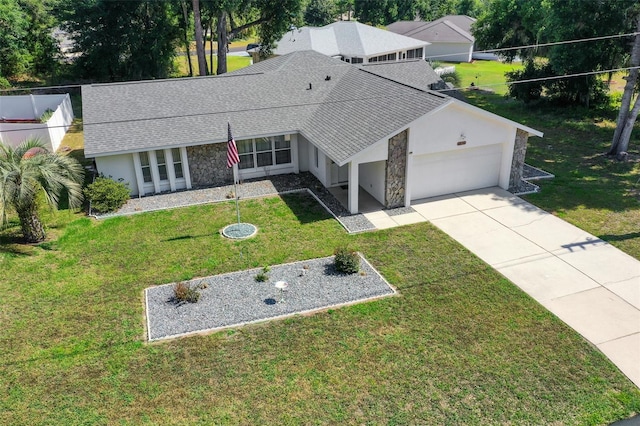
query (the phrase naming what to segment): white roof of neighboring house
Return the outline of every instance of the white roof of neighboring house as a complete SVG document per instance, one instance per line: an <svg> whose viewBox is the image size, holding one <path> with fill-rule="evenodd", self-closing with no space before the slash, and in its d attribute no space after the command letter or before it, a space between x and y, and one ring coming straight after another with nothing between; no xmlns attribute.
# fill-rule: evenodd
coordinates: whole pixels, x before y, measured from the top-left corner
<svg viewBox="0 0 640 426"><path fill-rule="evenodd" d="M464 15L450 15L431 22L417 21L399 21L389 25L387 29L392 32L414 38L433 43L473 43L475 40L471 32L471 26L477 20Z"/></svg>
<svg viewBox="0 0 640 426"><path fill-rule="evenodd" d="M277 43L273 53L277 55L284 55L296 51L313 50L328 56L365 57L402 50L413 49L428 46L428 42L423 41L352 21L339 21L323 27L304 27L287 32Z"/></svg>

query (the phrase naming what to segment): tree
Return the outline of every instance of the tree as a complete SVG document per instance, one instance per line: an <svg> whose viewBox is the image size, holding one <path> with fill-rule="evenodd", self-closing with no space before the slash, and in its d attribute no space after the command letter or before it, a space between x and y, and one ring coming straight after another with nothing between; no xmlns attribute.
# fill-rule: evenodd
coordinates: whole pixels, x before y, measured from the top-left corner
<svg viewBox="0 0 640 426"><path fill-rule="evenodd" d="M634 0L619 0L612 2L605 0L591 0L587 2L580 0L495 0L478 20L473 28L478 46L483 49L492 48L505 48L575 40L594 39L587 42L575 42L552 45L541 49L528 47L499 52L510 61L519 55L527 67L526 73L512 73L510 82L526 75L533 78L594 72L615 68L625 62L624 47L619 38L604 38L609 35L630 32L630 9L634 4ZM603 81L594 75L585 75L580 77L547 80L541 83L546 97L556 99L565 103L582 104L588 107L594 102L603 102L607 100ZM530 90L511 90L517 94L531 94ZM547 61L537 61L536 57L545 57Z"/></svg>
<svg viewBox="0 0 640 426"><path fill-rule="evenodd" d="M541 0L496 0L489 4L484 14L480 16L473 26L473 32L476 39L476 46L481 49L499 49L536 44L539 40L543 26L544 12ZM540 53L533 49L514 49L501 52L499 53L510 61L519 56L524 62L533 58Z"/></svg>
<svg viewBox="0 0 640 426"><path fill-rule="evenodd" d="M304 20L307 25L309 25L318 27L330 24L330 23L334 22L336 14L336 6L333 0L311 0L304 11Z"/></svg>
<svg viewBox="0 0 640 426"><path fill-rule="evenodd" d="M291 25L299 23L301 6L301 0L222 0L218 17L217 33L218 43L217 49L218 53L218 74L223 74L227 72L227 64L226 57L228 42L244 31L255 26L259 28L258 34L261 42L260 52L265 57L270 55L273 45L284 33L290 29ZM243 17L245 23L238 25L235 18L237 16Z"/></svg>
<svg viewBox="0 0 640 426"><path fill-rule="evenodd" d="M638 78L640 62L640 34L635 35L630 58L630 68L626 81L619 114L617 120L617 125L614 134L611 146L607 154L614 156L619 160L623 160L626 156L625 154L628 149L631 134L640 110L640 94L637 93ZM636 32L640 33L640 10L638 10L636 20ZM636 98L631 109L634 92L636 96Z"/></svg>
<svg viewBox="0 0 640 426"><path fill-rule="evenodd" d="M343 19L343 15L346 14L347 16L347 20L350 21L354 10L354 0L336 0L336 8L341 20Z"/></svg>
<svg viewBox="0 0 640 426"><path fill-rule="evenodd" d="M40 74L51 75L54 71L58 62L60 52L57 43L52 34L53 28L57 25L57 21L51 11L55 4L55 0L18 0L18 3L24 12L27 20L27 34L25 38L25 42L30 53L32 61L30 65L31 71Z"/></svg>
<svg viewBox="0 0 640 426"><path fill-rule="evenodd" d="M198 65L199 75L203 76L207 75L207 69L205 51L204 46L204 42L203 29L201 17L200 0L192 0L193 9L194 17L195 39L197 57L198 61Z"/></svg>
<svg viewBox="0 0 640 426"><path fill-rule="evenodd" d="M82 182L84 174L82 167L74 158L51 153L46 150L41 142L31 139L14 148L0 143L0 215L4 226L7 222L7 208L12 207L18 215L23 235L26 241L31 243L43 241L46 236L43 225L39 217L37 199L38 195L42 193L50 206L57 208L63 200L72 208L80 207L82 200Z"/></svg>
<svg viewBox="0 0 640 426"><path fill-rule="evenodd" d="M149 0L62 0L58 12L63 23L62 27L70 34L75 44L74 49L79 55L74 64L78 76L96 81L137 80L155 78L167 78L173 69L173 59L176 54L175 49L181 38L179 22L180 17L174 6L169 2Z"/></svg>
<svg viewBox="0 0 640 426"><path fill-rule="evenodd" d="M26 40L29 27L28 18L16 0L0 0L0 77L10 77L15 76L24 72L28 69L31 58Z"/></svg>

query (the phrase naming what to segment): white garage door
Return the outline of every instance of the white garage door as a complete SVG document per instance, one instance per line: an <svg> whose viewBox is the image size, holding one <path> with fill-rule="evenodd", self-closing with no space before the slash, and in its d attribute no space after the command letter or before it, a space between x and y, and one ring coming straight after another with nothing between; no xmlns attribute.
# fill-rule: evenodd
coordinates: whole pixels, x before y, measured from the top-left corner
<svg viewBox="0 0 640 426"><path fill-rule="evenodd" d="M494 186L498 185L502 154L502 144L495 144L482 147L458 150L426 155L414 156L409 179L412 200L446 194Z"/></svg>

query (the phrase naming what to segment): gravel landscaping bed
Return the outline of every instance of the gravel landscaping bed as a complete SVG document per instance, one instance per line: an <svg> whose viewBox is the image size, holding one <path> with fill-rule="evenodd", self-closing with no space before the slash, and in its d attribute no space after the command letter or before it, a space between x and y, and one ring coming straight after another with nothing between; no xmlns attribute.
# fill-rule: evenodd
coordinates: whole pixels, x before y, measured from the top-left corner
<svg viewBox="0 0 640 426"><path fill-rule="evenodd" d="M360 273L348 275L337 272L333 265L333 257L329 257L273 266L269 269L267 282L257 282L255 278L262 268L196 279L189 281L192 286L202 286L199 302L193 303L177 303L174 299L174 283L147 288L145 294L148 339L152 341L199 333L282 317L311 312L395 294L395 290L385 280L363 257L360 263ZM288 282L288 289L282 292L275 287L277 281Z"/></svg>

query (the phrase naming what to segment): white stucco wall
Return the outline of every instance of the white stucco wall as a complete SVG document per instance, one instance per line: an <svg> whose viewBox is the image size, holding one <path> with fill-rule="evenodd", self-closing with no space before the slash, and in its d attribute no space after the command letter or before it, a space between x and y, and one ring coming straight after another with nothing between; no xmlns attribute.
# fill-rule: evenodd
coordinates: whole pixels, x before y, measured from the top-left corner
<svg viewBox="0 0 640 426"><path fill-rule="evenodd" d="M414 161L413 157L446 153L446 158L452 161L456 152L460 152L460 157L469 162L471 173L474 163L473 155L467 155L479 148L493 146L500 149L491 149L495 154L496 161L483 161L482 164L491 164L492 168L498 167L498 186L507 189L509 182L509 178L516 127L500 118L494 118L489 114L481 110L455 102L440 110L416 120L410 127L409 146L410 159L408 163L410 176L408 180L408 193L413 193L411 186L422 180L421 175L430 176L427 171L421 171L417 164L427 164L424 158ZM447 170L442 170L442 180L447 179ZM457 145L464 140L464 145ZM487 151L476 150L478 153Z"/></svg>
<svg viewBox="0 0 640 426"><path fill-rule="evenodd" d="M425 59L432 59L436 61L453 62L468 62L472 61L473 43L445 43L433 42L432 44L426 47L425 54Z"/></svg>
<svg viewBox="0 0 640 426"><path fill-rule="evenodd" d="M384 204L385 192L385 177L386 161L375 161L377 162L363 163L359 165L359 182L360 186L382 204Z"/></svg>
<svg viewBox="0 0 640 426"><path fill-rule="evenodd" d="M304 136L300 135L298 137L299 145L303 140L307 142L308 150L308 170L326 187L330 187L329 174L329 169L330 161L326 155L319 149L317 150L318 154L318 167L315 163L315 148Z"/></svg>
<svg viewBox="0 0 640 426"><path fill-rule="evenodd" d="M303 172L310 171L309 167L310 161L309 163L310 156L309 158L310 145L306 138L301 135L295 135L297 140L298 151L299 171Z"/></svg>
<svg viewBox="0 0 640 426"><path fill-rule="evenodd" d="M424 116L413 122L410 127L409 150L413 155L417 155L454 150L460 150L499 143L514 144L515 127L501 121L490 119L487 115L457 103L453 103L430 115ZM461 140L467 141L464 145L456 145Z"/></svg>
<svg viewBox="0 0 640 426"><path fill-rule="evenodd" d="M133 197L139 195L139 191L136 179L133 157L133 154L123 154L121 155L117 155L102 157L96 157L95 160L98 172L115 180L122 179L129 184L129 188Z"/></svg>

